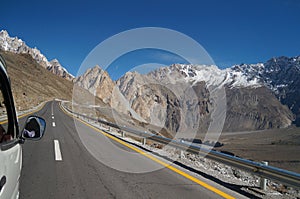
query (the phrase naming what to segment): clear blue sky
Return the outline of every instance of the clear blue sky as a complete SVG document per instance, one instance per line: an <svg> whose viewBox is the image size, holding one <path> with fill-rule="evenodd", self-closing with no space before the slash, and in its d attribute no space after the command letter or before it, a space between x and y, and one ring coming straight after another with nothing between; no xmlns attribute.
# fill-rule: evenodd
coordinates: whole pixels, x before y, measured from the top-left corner
<svg viewBox="0 0 300 199"><path fill-rule="evenodd" d="M158 27L169 28L184 33L199 42L213 58L217 65L222 68L241 63L253 63L265 61L274 56L293 56L300 55L300 0L267 0L235 1L231 0L225 1L221 0L193 1L166 1L160 0L144 1L140 0L136 1L71 1L67 2L61 1L19 1L11 0L1 2L0 23L0 29L6 29L11 36L17 36L24 40L31 47L36 46L50 60L56 57L72 74L76 75L77 71L83 60L92 49L102 41L122 31L140 27Z"/></svg>

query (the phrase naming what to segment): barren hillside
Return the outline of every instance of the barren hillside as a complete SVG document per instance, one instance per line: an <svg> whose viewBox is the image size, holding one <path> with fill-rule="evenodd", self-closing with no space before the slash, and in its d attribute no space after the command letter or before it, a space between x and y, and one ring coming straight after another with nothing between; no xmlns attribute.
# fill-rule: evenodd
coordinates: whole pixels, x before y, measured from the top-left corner
<svg viewBox="0 0 300 199"><path fill-rule="evenodd" d="M41 66L28 54L17 54L9 52L0 51L0 53L3 57L5 61L7 66L7 70L11 80L12 88L17 110L25 110L35 106L44 101L49 100L56 98L71 100L72 96L73 83L67 80L57 76Z"/></svg>

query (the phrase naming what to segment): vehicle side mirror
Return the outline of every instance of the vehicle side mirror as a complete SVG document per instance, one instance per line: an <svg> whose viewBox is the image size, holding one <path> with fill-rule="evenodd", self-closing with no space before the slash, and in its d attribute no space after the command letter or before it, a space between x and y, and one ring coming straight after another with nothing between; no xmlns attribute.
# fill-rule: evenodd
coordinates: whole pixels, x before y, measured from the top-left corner
<svg viewBox="0 0 300 199"><path fill-rule="evenodd" d="M22 138L26 139L27 140L40 140L43 136L45 131L46 125L46 123L44 119L40 117L36 116L29 116L26 121L25 126L22 132Z"/></svg>

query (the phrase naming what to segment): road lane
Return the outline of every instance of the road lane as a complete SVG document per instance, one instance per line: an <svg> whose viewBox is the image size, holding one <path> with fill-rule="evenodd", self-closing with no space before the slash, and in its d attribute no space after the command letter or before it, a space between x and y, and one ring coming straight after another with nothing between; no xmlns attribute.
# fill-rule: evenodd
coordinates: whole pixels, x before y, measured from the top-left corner
<svg viewBox="0 0 300 199"><path fill-rule="evenodd" d="M48 102L45 107L36 114L45 118L49 125L53 120L51 115L54 115L56 126L48 125L44 137L41 141L35 142L26 141L23 148L23 169L20 181L20 194L21 198L188 198L220 198L220 196L181 176L165 168L148 173L128 173L115 170L96 160L87 150L83 145L77 133L73 119L61 111L57 102ZM89 134L90 138L96 142L92 143L101 150L97 150L103 158L103 161L125 161L130 166L130 158L121 156L120 154L114 154L107 148L111 142L125 151L132 150L114 141L108 141L105 136L85 125L82 124L76 127L80 128ZM157 163L141 155L137 167L158 167ZM60 144L60 149L63 159L62 161L55 161L54 155L55 151L53 144L54 140L58 140ZM235 193L228 191L232 194L241 197Z"/></svg>

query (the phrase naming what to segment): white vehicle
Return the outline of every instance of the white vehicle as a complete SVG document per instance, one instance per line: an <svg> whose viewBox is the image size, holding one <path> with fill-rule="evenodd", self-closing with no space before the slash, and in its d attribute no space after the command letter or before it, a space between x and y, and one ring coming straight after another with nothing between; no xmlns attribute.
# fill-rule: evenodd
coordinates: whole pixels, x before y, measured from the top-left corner
<svg viewBox="0 0 300 199"><path fill-rule="evenodd" d="M19 182L22 165L22 145L26 139L35 140L41 139L44 133L46 125L45 120L41 118L36 116L32 116L28 117L24 128L21 132L25 133L20 133L19 129L18 120L15 109L14 102L9 79L6 70L4 61L0 55L0 124L0 199L19 198Z"/></svg>

